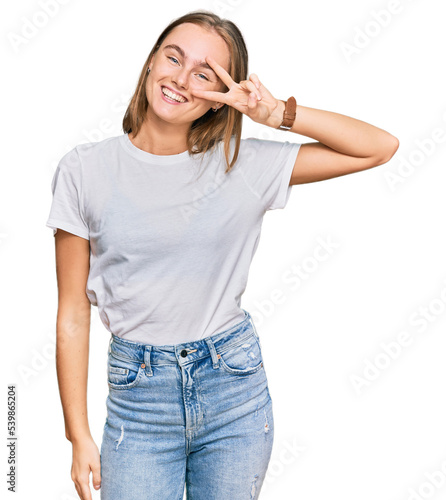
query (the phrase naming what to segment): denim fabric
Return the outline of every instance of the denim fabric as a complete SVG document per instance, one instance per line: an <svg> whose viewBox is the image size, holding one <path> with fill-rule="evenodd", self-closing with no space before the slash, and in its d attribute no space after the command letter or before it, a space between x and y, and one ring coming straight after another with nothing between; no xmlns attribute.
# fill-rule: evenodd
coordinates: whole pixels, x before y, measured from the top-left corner
<svg viewBox="0 0 446 500"><path fill-rule="evenodd" d="M231 328L200 340L173 345L155 346L122 339L112 334L108 354L108 383L109 391L106 402L107 412L101 447L101 500L183 500L185 485L187 500L246 500L258 498L271 456L274 433L273 408L263 361L260 341L250 314L243 309L246 318Z"/></svg>

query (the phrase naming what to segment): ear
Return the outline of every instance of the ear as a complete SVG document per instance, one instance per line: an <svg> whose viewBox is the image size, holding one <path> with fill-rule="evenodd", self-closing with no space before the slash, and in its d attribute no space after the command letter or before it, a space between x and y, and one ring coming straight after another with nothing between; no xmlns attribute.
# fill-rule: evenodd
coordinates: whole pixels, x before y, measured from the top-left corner
<svg viewBox="0 0 446 500"><path fill-rule="evenodd" d="M152 69L154 56L155 56L156 52L152 55L152 56L149 63L149 66L148 66L150 70Z"/></svg>

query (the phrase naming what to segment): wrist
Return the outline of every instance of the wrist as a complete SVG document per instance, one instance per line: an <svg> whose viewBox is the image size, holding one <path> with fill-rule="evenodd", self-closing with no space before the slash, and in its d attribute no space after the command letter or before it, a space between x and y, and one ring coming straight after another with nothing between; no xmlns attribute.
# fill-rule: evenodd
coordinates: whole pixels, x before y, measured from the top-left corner
<svg viewBox="0 0 446 500"><path fill-rule="evenodd" d="M277 99L277 103L270 116L268 120L267 125L273 128L277 129L281 124L282 123L285 109L285 104L286 103L281 100Z"/></svg>
<svg viewBox="0 0 446 500"><path fill-rule="evenodd" d="M87 441L91 440L92 436L89 430L85 430L85 431L72 434L66 433L66 439L72 443L74 445Z"/></svg>

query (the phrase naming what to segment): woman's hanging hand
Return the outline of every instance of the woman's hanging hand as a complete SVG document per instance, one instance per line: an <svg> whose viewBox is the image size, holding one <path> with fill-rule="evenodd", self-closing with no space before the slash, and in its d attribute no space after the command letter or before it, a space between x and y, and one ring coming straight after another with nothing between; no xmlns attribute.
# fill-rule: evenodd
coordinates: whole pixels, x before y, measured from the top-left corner
<svg viewBox="0 0 446 500"><path fill-rule="evenodd" d="M206 61L212 68L220 79L230 89L226 92L222 92L201 90L189 90L193 96L211 101L225 104L233 107L246 115L254 121L262 124L276 128L282 123L284 104L273 96L260 81L256 74L251 74L248 80L244 80L239 83L235 82L222 66L210 57L206 57Z"/></svg>

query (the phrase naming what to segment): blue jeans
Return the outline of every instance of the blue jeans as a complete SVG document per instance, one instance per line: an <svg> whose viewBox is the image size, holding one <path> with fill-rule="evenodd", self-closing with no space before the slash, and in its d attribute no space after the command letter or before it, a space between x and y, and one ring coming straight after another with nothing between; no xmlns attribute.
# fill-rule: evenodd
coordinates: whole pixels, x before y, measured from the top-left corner
<svg viewBox="0 0 446 500"><path fill-rule="evenodd" d="M272 451L274 431L273 409L258 335L250 314L243 309L246 318L231 328L200 340L173 345L156 346L125 340L111 334L108 358L108 379L109 393L106 400L107 414L101 446L101 500L182 500L185 486L187 500L245 500L258 499Z"/></svg>

